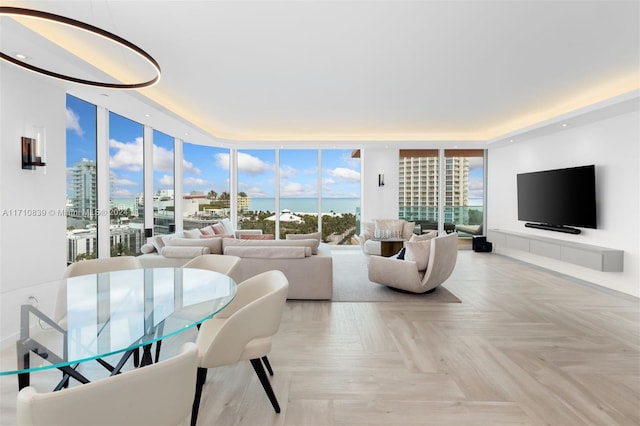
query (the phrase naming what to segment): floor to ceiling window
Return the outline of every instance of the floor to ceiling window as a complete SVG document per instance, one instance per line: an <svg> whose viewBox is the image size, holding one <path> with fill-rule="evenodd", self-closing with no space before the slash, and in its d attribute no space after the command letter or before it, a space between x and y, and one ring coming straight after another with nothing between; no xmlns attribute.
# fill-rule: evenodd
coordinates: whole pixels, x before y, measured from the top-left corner
<svg viewBox="0 0 640 426"><path fill-rule="evenodd" d="M484 193L484 150L461 150L455 149L453 150L445 150L444 154L445 168L445 192L444 213L445 223L450 223L458 233L460 239L470 243L472 235L479 235L483 233Z"/></svg>
<svg viewBox="0 0 640 426"><path fill-rule="evenodd" d="M271 234L275 236L276 212L276 171L275 167L276 161L276 151L272 149L266 150L237 150L237 175L238 205L238 229L260 229L265 234ZM241 205L240 200L244 200Z"/></svg>
<svg viewBox="0 0 640 426"><path fill-rule="evenodd" d="M399 161L399 217L417 223L423 231L428 230L439 229L439 221L442 221L442 228L447 232L457 232L462 240L470 241L471 236L482 234L484 189L484 150L459 150L444 150L442 175L440 175L439 150L401 150ZM440 188L442 188L442 218L439 217Z"/></svg>
<svg viewBox="0 0 640 426"><path fill-rule="evenodd" d="M153 132L153 194L154 234L168 234L174 231L175 227L174 172L174 138L155 129Z"/></svg>
<svg viewBox="0 0 640 426"><path fill-rule="evenodd" d="M97 106L68 95L67 102L67 228L68 262L97 257L97 217L103 214L109 230L111 256L138 255L146 239L144 222L145 202L153 203L153 221L154 235L175 233L177 221L182 221L183 229L201 228L232 216L233 197L237 197L237 229L259 229L265 234L284 239L288 233L311 233L322 230L322 240L333 245L352 244L352 237L358 233L360 209L360 159L347 149L241 149L236 152L226 148L199 145L186 142L182 143L182 159L176 158L175 137L153 129L152 180L145 183L144 163L145 153L144 126L118 114L108 111L108 140L98 140L96 130L98 123ZM108 144L109 160L108 175L104 178L98 177L97 156L97 143ZM101 213L97 210L98 184L109 196L109 210ZM182 161L182 177L174 176L175 161ZM236 181L232 183L230 173L232 161L236 161ZM182 200L175 200L176 185L181 185ZM180 203L183 218L175 217L176 203ZM145 186L154 199L145 201ZM238 193L230 194L233 186Z"/></svg>
<svg viewBox="0 0 640 426"><path fill-rule="evenodd" d="M322 171L322 230L323 240L334 245L345 245L360 244L352 238L359 233L360 213L360 203L361 183L360 179L361 165L359 156L352 155L354 151L346 149L327 149L321 151Z"/></svg>
<svg viewBox="0 0 640 426"><path fill-rule="evenodd" d="M97 180L96 157L96 106L67 94L66 103L66 136L67 200L66 206L67 228L67 262L71 263L82 259L92 259L97 257Z"/></svg>
<svg viewBox="0 0 640 426"><path fill-rule="evenodd" d="M316 232L321 229L323 241L332 245L352 245L352 237L358 233L358 226L360 206L360 159L351 156L353 150L281 149L277 150L238 150L238 180L239 206L238 225L239 229L260 229L265 234L272 234L277 238L284 239L288 233L304 234ZM279 171L275 174L276 154L278 158ZM248 201L241 206L240 200L246 197ZM276 227L280 235L276 236Z"/></svg>
<svg viewBox="0 0 640 426"><path fill-rule="evenodd" d="M216 223L221 219L230 218L230 185L229 176L230 164L229 149L195 144L184 142L183 147L183 219L183 226L184 230L200 228Z"/></svg>
<svg viewBox="0 0 640 426"><path fill-rule="evenodd" d="M110 244L111 256L134 255L140 254L140 246L145 243L144 234L144 189L143 158L144 154L143 141L143 125L114 113L109 112L109 147L110 211Z"/></svg>
<svg viewBox="0 0 640 426"><path fill-rule="evenodd" d="M290 149L281 149L279 153L279 169L280 200L279 233L281 239L285 239L287 233L306 233L317 232L318 228L318 150Z"/></svg>

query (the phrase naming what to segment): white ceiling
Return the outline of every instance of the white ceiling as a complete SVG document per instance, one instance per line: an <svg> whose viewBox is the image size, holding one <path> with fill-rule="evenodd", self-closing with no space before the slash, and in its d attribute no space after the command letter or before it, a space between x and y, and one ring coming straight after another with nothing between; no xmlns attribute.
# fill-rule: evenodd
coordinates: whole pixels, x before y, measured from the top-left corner
<svg viewBox="0 0 640 426"><path fill-rule="evenodd" d="M192 137L219 141L322 143L384 142L469 144L498 141L586 109L612 103L612 99L637 100L640 83L640 1L602 1L268 1L10 1L0 0L1 5L27 7L64 15L110 31L138 45L159 61L163 75L158 85L135 92L111 91L70 85L68 91L180 137L189 126ZM95 74L91 66L73 65L89 74ZM66 60L55 67L72 66Z"/></svg>

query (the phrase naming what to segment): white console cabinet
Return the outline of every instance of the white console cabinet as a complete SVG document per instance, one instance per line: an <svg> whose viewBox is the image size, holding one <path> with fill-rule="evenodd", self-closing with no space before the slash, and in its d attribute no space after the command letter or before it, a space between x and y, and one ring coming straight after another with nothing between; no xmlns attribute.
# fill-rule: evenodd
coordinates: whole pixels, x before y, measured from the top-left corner
<svg viewBox="0 0 640 426"><path fill-rule="evenodd" d="M624 251L586 244L540 236L497 229L490 229L487 234L487 240L493 243L497 251L501 248L521 251L558 260L605 272L622 272Z"/></svg>

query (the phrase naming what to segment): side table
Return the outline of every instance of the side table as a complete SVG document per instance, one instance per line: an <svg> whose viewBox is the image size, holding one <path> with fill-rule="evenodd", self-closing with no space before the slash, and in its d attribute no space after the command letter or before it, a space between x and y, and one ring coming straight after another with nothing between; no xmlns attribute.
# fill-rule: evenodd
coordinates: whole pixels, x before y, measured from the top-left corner
<svg viewBox="0 0 640 426"><path fill-rule="evenodd" d="M390 257L396 254L402 249L404 245L405 239L399 238L388 238L384 239L375 239L380 242L381 246L381 256L386 257Z"/></svg>

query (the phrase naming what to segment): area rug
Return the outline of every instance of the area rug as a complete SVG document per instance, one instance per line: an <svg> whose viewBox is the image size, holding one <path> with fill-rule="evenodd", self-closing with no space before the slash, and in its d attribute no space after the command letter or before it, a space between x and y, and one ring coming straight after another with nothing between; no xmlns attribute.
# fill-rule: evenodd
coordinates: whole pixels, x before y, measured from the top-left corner
<svg viewBox="0 0 640 426"><path fill-rule="evenodd" d="M341 302L409 302L432 303L460 303L459 299L441 284L433 293L425 294L418 294L402 293L372 282L368 280L367 258L360 250L333 250L333 294L332 301Z"/></svg>

